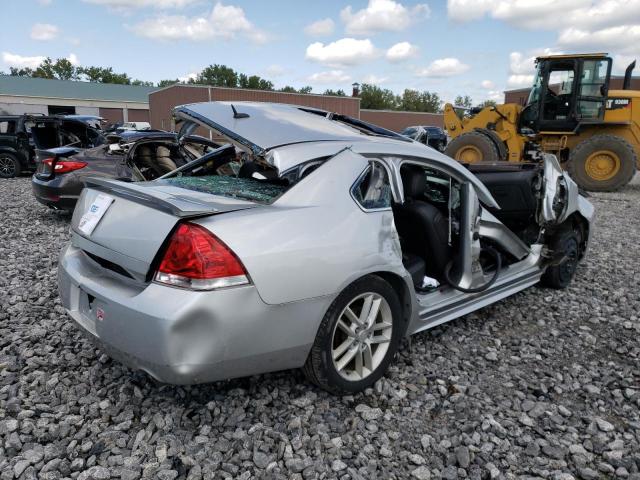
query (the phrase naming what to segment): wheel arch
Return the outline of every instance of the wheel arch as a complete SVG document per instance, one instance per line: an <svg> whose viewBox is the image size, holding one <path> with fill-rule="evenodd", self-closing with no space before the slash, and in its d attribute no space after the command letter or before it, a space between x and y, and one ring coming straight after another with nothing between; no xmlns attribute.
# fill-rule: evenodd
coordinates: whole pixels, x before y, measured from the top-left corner
<svg viewBox="0 0 640 480"><path fill-rule="evenodd" d="M398 296L401 305L403 318L403 325L405 329L404 334L413 317L414 305L414 299L415 295L412 295L412 291L404 278L394 272L386 271L378 271L370 273L370 275L374 275L389 283Z"/></svg>

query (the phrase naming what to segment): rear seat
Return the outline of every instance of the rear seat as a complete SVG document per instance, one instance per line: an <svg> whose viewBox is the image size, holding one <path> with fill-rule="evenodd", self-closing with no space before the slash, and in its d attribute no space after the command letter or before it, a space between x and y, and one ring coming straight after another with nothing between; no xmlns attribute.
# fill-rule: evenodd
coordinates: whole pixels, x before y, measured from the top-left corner
<svg viewBox="0 0 640 480"><path fill-rule="evenodd" d="M536 212L538 201L536 197L536 188L541 179L542 173L542 165L531 163L519 163L501 162L488 164L478 163L465 165L487 188L500 206L500 210L489 209L504 223L518 224L527 223Z"/></svg>

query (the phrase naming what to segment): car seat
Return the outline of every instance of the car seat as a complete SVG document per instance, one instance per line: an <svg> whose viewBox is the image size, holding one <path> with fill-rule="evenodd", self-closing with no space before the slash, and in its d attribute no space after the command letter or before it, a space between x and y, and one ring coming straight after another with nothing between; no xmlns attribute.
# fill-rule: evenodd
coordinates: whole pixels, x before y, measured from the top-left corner
<svg viewBox="0 0 640 480"><path fill-rule="evenodd" d="M403 252L415 255L424 260L426 274L443 282L443 272L452 255L452 249L448 241L449 224L447 219L438 208L427 202L424 195L426 190L426 176L423 168L414 166L406 166L401 169L404 197L404 204L394 206L394 219L401 241Z"/></svg>

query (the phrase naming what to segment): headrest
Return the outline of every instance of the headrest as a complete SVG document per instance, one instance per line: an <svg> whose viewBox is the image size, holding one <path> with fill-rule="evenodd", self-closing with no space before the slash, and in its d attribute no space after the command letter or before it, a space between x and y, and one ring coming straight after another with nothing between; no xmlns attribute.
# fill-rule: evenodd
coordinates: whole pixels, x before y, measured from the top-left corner
<svg viewBox="0 0 640 480"><path fill-rule="evenodd" d="M138 155L143 156L150 156L151 154L151 149L149 146L141 145L137 150Z"/></svg>
<svg viewBox="0 0 640 480"><path fill-rule="evenodd" d="M401 169L401 176L405 200L409 198L418 198L424 195L426 188L426 178L424 169L417 166L403 166Z"/></svg>
<svg viewBox="0 0 640 480"><path fill-rule="evenodd" d="M159 157L170 157L170 151L167 147L163 146L158 146L156 150L156 155Z"/></svg>

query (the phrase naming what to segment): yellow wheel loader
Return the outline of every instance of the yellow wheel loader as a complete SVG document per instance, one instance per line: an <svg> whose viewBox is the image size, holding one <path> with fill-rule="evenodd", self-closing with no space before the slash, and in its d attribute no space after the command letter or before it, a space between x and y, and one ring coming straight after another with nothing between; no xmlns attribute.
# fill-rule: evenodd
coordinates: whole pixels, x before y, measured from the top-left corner
<svg viewBox="0 0 640 480"><path fill-rule="evenodd" d="M614 191L624 186L631 180L640 164L640 91L629 90L635 61L627 67L622 90L609 90L612 60L606 53L588 54L543 56L536 59L537 71L526 105L506 104L471 110L469 115L459 117L454 106L446 104L444 110L444 124L452 140L445 150L446 154L464 163L508 161L512 162L537 161L543 152L555 154L574 180L584 189L594 191Z"/></svg>

